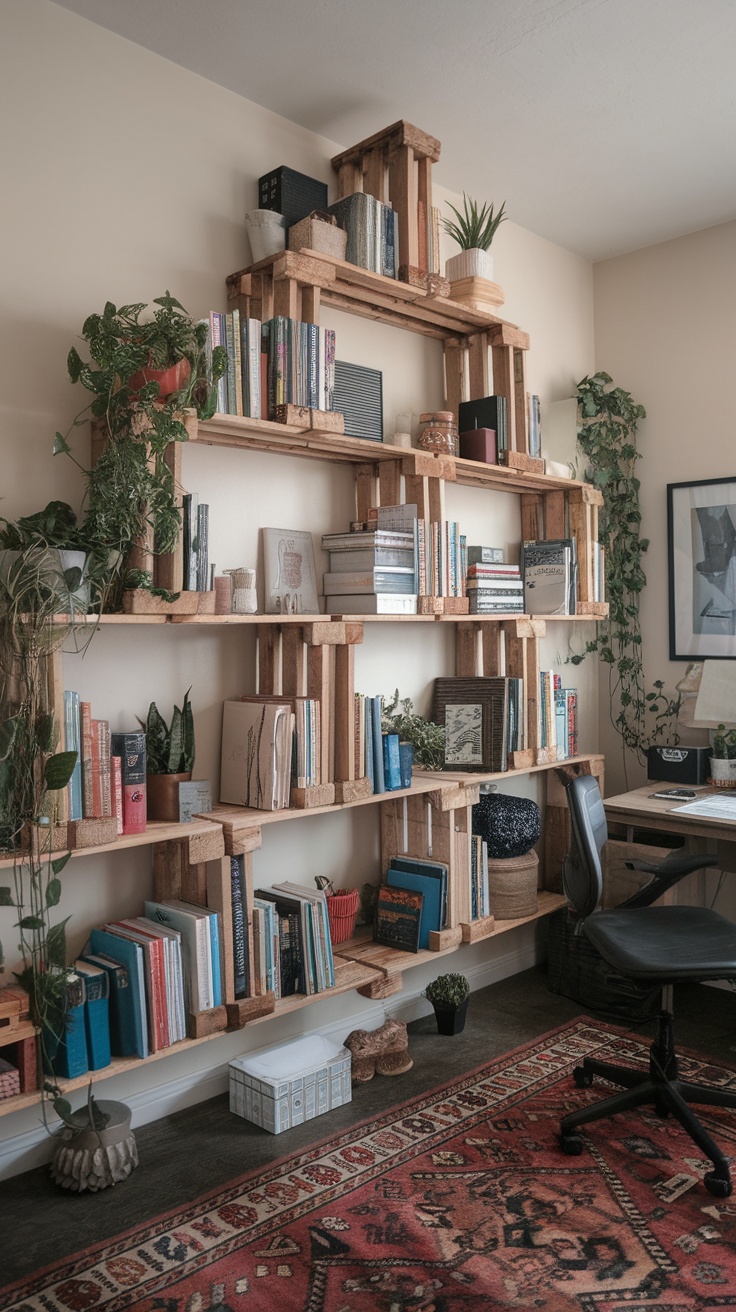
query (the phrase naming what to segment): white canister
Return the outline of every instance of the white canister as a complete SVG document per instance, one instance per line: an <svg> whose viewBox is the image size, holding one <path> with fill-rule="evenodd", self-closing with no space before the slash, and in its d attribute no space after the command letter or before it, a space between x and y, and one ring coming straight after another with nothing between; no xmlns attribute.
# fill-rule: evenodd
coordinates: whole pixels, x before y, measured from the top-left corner
<svg viewBox="0 0 736 1312"><path fill-rule="evenodd" d="M252 252L252 262L256 263L285 249L286 237L285 221L283 215L271 210L257 209L245 213L245 225Z"/></svg>
<svg viewBox="0 0 736 1312"><path fill-rule="evenodd" d="M256 573L255 569L242 567L224 571L232 577L232 613L253 614L257 612Z"/></svg>

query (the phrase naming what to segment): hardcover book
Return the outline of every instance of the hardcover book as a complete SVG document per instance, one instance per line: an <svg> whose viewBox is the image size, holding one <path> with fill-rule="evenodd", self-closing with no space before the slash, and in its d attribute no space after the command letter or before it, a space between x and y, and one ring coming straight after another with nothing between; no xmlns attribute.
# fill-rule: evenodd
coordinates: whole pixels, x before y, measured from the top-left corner
<svg viewBox="0 0 736 1312"><path fill-rule="evenodd" d="M418 952L424 898L423 893L400 888L393 888L383 883L379 888L375 914L373 933L373 942L393 948L414 953Z"/></svg>
<svg viewBox="0 0 736 1312"><path fill-rule="evenodd" d="M111 1056L136 1056L135 1030L132 1011L134 1000L128 969L126 965L101 952L95 953L84 951L83 960L106 971L109 980L108 1003L108 1012Z"/></svg>
<svg viewBox="0 0 736 1312"><path fill-rule="evenodd" d="M443 914L442 901L442 883L430 875L414 873L389 866L386 877L386 884L393 889L402 889L421 894L423 898L418 944L418 949L428 949L430 945L430 931L439 931L442 927Z"/></svg>
<svg viewBox="0 0 736 1312"><path fill-rule="evenodd" d="M147 1012L143 950L139 943L110 932L107 928L93 928L90 937L91 953L124 964L128 972L129 987L121 997L121 1039L132 1051L123 1055L133 1055L144 1058L149 1055Z"/></svg>
<svg viewBox="0 0 736 1312"><path fill-rule="evenodd" d="M145 733L111 733L111 753L121 759L121 774L123 797L123 834L145 832L146 826L146 742Z"/></svg>
<svg viewBox="0 0 736 1312"><path fill-rule="evenodd" d="M109 1012L109 978L106 970L100 966L84 960L76 960L74 970L85 979L84 1026L89 1070L102 1069L111 1063L111 1053Z"/></svg>

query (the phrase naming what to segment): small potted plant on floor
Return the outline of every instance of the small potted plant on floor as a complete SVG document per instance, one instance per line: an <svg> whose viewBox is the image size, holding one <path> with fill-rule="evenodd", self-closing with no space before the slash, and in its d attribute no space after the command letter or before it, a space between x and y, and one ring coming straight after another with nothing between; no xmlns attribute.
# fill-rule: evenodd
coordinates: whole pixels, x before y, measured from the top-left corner
<svg viewBox="0 0 736 1312"><path fill-rule="evenodd" d="M450 205L456 219L443 218L443 228L459 245L460 253L446 260L445 273L450 282L450 295L452 299L479 309L492 311L504 302L504 294L501 288L493 282L493 260L490 247L499 225L506 218L504 202L496 212L493 204L484 203L479 210L478 203L463 194L463 212Z"/></svg>
<svg viewBox="0 0 736 1312"><path fill-rule="evenodd" d="M138 1164L137 1146L131 1127L131 1109L123 1103L110 1100L95 1100L90 1082L86 1104L74 1112L67 1100L58 1095L54 1102L54 1109L63 1122L51 1165L51 1175L57 1185L72 1192L95 1192L125 1180Z"/></svg>
<svg viewBox="0 0 736 1312"><path fill-rule="evenodd" d="M469 998L470 988L467 978L459 973L449 973L440 976L425 987L424 995L434 1008L437 1023L438 1033L445 1035L459 1034L464 1028Z"/></svg>
<svg viewBox="0 0 736 1312"><path fill-rule="evenodd" d="M190 781L195 757L195 742L192 710L188 689L182 707L174 706L171 724L167 725L153 701L150 705L146 721L138 720L146 734L147 803L147 817L149 821L177 822L179 818L179 783Z"/></svg>
<svg viewBox="0 0 736 1312"><path fill-rule="evenodd" d="M736 728L726 729L725 724L719 724L713 734L710 761L710 774L709 783L719 788L736 788Z"/></svg>

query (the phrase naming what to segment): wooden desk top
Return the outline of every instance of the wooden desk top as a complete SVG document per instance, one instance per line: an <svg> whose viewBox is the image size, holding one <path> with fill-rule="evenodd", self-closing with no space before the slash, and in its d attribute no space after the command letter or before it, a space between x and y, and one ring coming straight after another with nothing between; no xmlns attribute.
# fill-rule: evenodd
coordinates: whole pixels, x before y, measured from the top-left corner
<svg viewBox="0 0 736 1312"><path fill-rule="evenodd" d="M720 818L688 815L675 809L689 801L694 801L713 796L722 796L722 790L705 787L695 787L695 797L691 799L666 799L651 797L654 792L679 785L653 782L640 788L620 795L604 799L604 807L608 820L644 829L659 830L732 842L736 841L736 793L729 793L734 799L734 822Z"/></svg>

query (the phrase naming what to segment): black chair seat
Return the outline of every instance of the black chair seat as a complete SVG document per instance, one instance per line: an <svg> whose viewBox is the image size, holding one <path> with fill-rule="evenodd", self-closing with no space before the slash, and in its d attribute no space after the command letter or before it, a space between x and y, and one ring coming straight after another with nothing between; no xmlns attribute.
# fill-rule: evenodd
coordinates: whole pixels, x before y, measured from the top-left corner
<svg viewBox="0 0 736 1312"><path fill-rule="evenodd" d="M602 911L584 920L583 931L609 965L624 975L639 979L666 982L691 978L700 981L736 977L736 925L716 912L705 908L686 906L659 906Z"/></svg>

